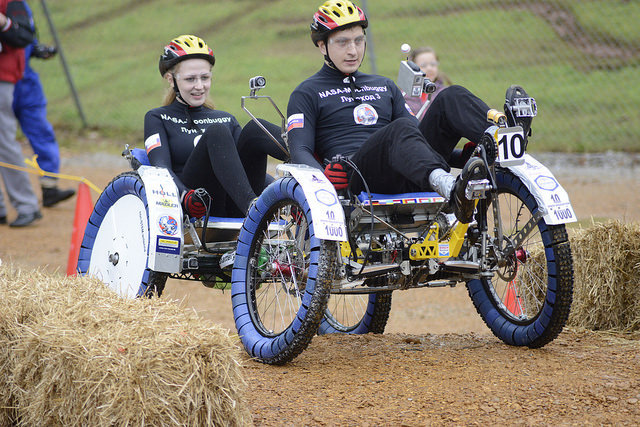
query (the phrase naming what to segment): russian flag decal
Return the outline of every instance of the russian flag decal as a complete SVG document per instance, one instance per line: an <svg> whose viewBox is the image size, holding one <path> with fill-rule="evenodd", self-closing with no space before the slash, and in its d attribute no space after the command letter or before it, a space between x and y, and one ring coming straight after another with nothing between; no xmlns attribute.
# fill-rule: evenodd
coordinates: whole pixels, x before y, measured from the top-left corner
<svg viewBox="0 0 640 427"><path fill-rule="evenodd" d="M296 113L298 114L293 114L288 118L287 127L287 132L291 131L292 129L299 128L303 128L304 126L304 114L302 113Z"/></svg>
<svg viewBox="0 0 640 427"><path fill-rule="evenodd" d="M149 136L145 141L145 147L147 154L153 149L158 147L161 146L161 142L160 137L158 133Z"/></svg>

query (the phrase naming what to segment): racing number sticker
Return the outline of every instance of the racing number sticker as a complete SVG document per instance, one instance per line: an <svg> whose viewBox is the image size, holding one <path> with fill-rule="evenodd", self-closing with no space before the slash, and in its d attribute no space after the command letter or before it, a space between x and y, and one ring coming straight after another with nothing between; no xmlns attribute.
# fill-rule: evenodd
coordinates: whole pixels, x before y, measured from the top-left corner
<svg viewBox="0 0 640 427"><path fill-rule="evenodd" d="M562 224L577 221L576 216L567 193L553 175L550 170L543 165L530 155L526 154L523 158L524 161L523 165L513 166L509 168L527 187L533 194L541 210L546 213L543 216L546 223L550 225Z"/></svg>
<svg viewBox="0 0 640 427"><path fill-rule="evenodd" d="M519 126L508 128L500 128L498 131L498 161L501 166L508 166L519 165L524 162L525 146L523 129Z"/></svg>
<svg viewBox="0 0 640 427"><path fill-rule="evenodd" d="M321 170L313 168L296 168L292 167L287 169L301 185L313 216L314 230L317 238L321 239L339 241L346 241L346 229L343 209L338 199L332 184L324 175Z"/></svg>

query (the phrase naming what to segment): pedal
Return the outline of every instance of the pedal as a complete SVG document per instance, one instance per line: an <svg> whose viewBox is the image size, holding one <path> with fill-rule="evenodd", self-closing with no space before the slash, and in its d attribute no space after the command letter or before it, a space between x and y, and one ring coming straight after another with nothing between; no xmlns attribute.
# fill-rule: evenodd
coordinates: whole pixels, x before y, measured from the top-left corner
<svg viewBox="0 0 640 427"><path fill-rule="evenodd" d="M492 189L492 187L488 179L483 179L479 180L473 180L469 181L465 190L465 197L469 200L482 199L486 198L486 193Z"/></svg>
<svg viewBox="0 0 640 427"><path fill-rule="evenodd" d="M509 106L515 117L535 117L537 114L537 105L534 98L529 97L527 98L513 98L514 105Z"/></svg>

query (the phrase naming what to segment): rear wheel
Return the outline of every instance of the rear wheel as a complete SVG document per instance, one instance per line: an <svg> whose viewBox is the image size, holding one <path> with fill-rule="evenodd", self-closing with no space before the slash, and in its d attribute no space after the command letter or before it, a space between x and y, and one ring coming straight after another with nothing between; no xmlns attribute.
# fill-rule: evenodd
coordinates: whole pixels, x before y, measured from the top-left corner
<svg viewBox="0 0 640 427"><path fill-rule="evenodd" d="M121 296L129 298L155 294L161 295L169 274L152 271L148 267L149 233L148 211L146 193L143 182L136 172L126 172L117 176L110 182L97 200L86 227L79 254L78 269L80 275L88 275L96 277Z"/></svg>
<svg viewBox="0 0 640 427"><path fill-rule="evenodd" d="M469 281L467 285L469 293L478 312L494 334L506 343L520 346L541 347L556 338L567 322L572 301L573 289L573 268L571 251L565 225L548 225L541 218L522 243L516 246L513 239L538 211L538 206L532 194L516 176L507 171L498 170L496 175L498 187L497 197L504 236L502 244L515 246L512 255L499 264L500 268L493 278ZM488 207L488 230L493 233L495 221L492 205ZM490 238L497 239L497 235Z"/></svg>
<svg viewBox="0 0 640 427"><path fill-rule="evenodd" d="M318 332L319 334L340 333L362 334L371 333L383 333L386 326L391 308L392 296L392 291L386 291L369 294L358 294L352 295L346 294L332 294L329 299L327 308Z"/></svg>
<svg viewBox="0 0 640 427"><path fill-rule="evenodd" d="M306 348L317 331L326 306L336 261L337 246L334 242L316 239L313 229L313 220L302 189L294 178L283 178L268 186L250 209L240 232L232 276L232 300L234 317L238 333L247 352L260 361L271 364L283 364L292 360Z"/></svg>

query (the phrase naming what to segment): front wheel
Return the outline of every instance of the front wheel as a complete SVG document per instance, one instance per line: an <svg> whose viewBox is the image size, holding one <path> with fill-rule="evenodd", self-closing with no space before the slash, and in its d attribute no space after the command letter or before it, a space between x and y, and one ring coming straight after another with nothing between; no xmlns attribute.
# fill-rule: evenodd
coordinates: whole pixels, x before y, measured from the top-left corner
<svg viewBox="0 0 640 427"><path fill-rule="evenodd" d="M326 307L336 262L337 246L335 242L322 240L315 237L311 213L302 189L294 178L283 178L268 186L250 209L240 232L232 276L232 299L234 319L238 333L248 354L264 363L280 365L291 361L307 347L316 333Z"/></svg>
<svg viewBox="0 0 640 427"><path fill-rule="evenodd" d="M499 264L499 269L491 279L472 280L467 283L469 294L479 314L495 335L508 344L536 348L541 347L555 339L566 324L569 315L573 293L573 267L571 251L565 225L548 225L541 218L522 243L513 247L513 253ZM516 176L505 170L498 170L496 175L498 190L493 199L497 198L504 236L501 243L495 233L494 206L490 203L487 210L488 229L492 243L512 244L514 238L538 211L538 206L532 194Z"/></svg>
<svg viewBox="0 0 640 427"><path fill-rule="evenodd" d="M78 265L78 274L96 277L121 296L131 298L155 294L160 295L164 289L168 274L154 271L148 268L149 232L148 210L146 193L142 179L136 172L124 172L113 179L101 194L87 223L79 254Z"/></svg>

